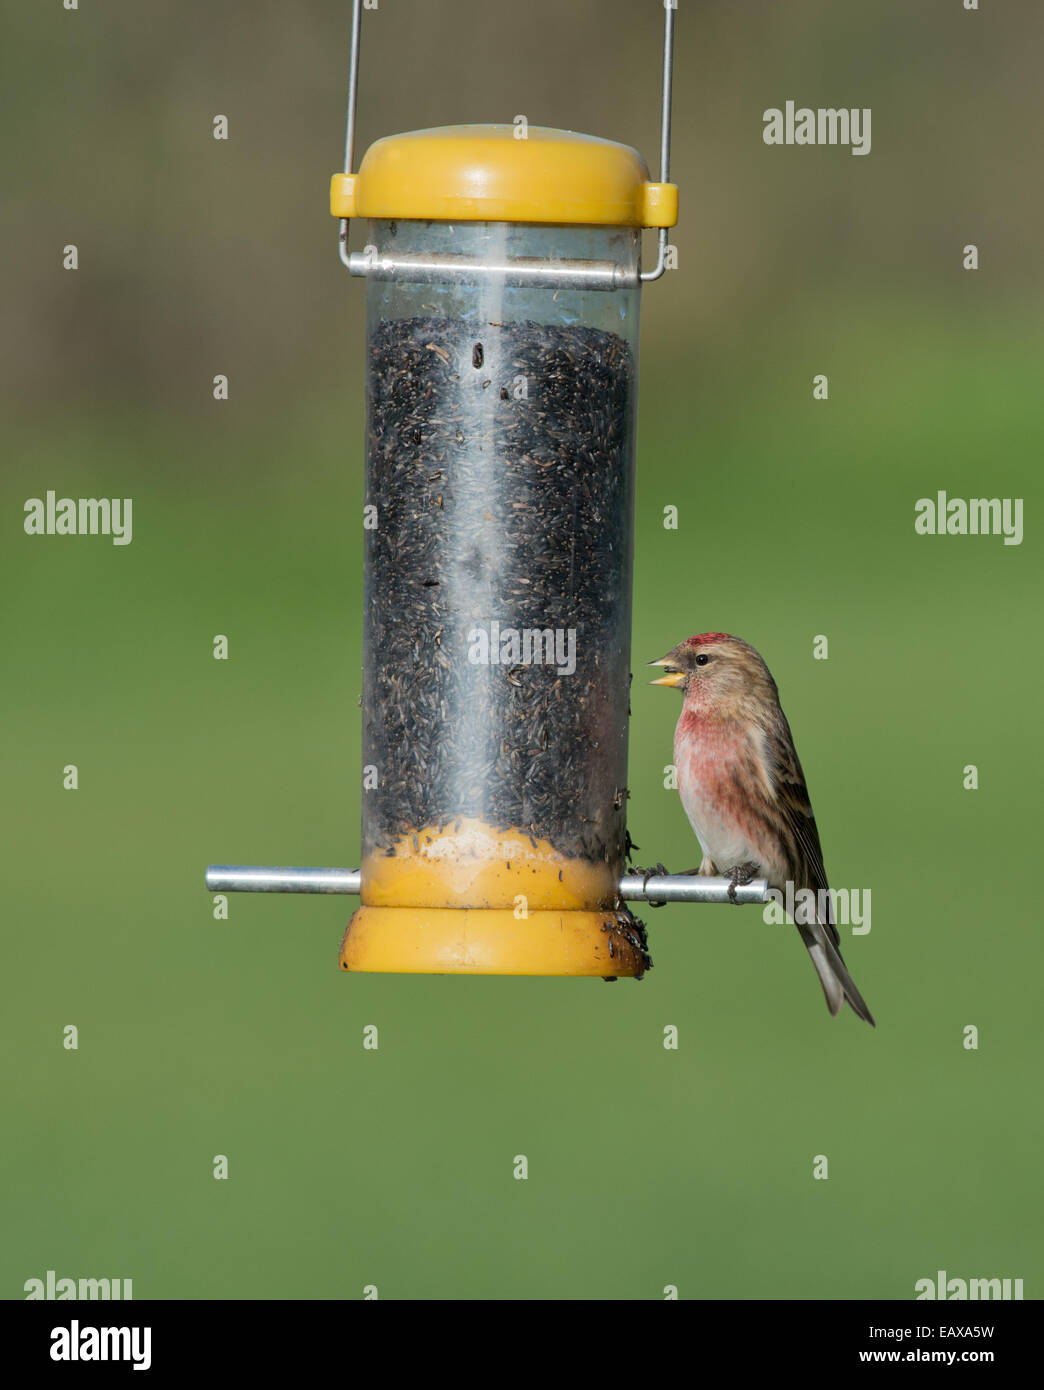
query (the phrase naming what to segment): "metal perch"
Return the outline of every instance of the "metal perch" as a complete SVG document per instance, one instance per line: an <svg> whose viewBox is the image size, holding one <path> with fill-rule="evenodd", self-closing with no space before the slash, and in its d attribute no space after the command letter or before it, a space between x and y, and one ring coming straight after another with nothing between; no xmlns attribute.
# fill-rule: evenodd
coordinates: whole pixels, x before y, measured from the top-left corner
<svg viewBox="0 0 1044 1390"><path fill-rule="evenodd" d="M245 892L358 895L360 891L360 871L355 869L320 867L212 865L206 869L206 888L213 892ZM648 875L625 874L619 881L619 895L626 901L729 903L730 880L723 877L702 877L686 874ZM735 899L740 904L769 902L768 885L765 879L757 879L735 887Z"/></svg>

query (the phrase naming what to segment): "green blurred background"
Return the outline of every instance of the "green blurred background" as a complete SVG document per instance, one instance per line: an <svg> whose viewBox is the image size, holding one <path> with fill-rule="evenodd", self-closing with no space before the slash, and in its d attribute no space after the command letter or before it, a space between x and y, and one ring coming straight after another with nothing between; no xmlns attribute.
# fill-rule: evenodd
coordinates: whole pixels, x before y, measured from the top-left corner
<svg viewBox="0 0 1044 1390"><path fill-rule="evenodd" d="M207 862L354 864L358 858L363 297L338 263L326 185L342 154L348 4L85 0L79 11L11 0L3 64L5 177L3 391L4 786L3 1193L0 1292L17 1299L29 1277L130 1277L137 1298L380 1297L659 1298L671 1283L683 1298L912 1298L920 1276L1023 1277L1027 1298L1041 1291L1041 938L1035 894L1040 709L1041 169L1040 9L944 0L680 2L673 174L683 190L678 269L644 295L633 669L695 630L727 629L755 643L776 675L812 790L832 883L872 890L872 932L844 945L879 1027L830 1017L794 929L765 926L757 909L676 906L647 914L655 967L643 982L344 976L335 963L351 900L232 896L228 922L215 921L202 877ZM382 134L440 123L527 118L635 143L656 164L661 10L657 0L383 0L365 19L359 149ZM699 856L675 792L663 790L678 699L635 680L629 822L643 861L688 869ZM46 492L134 498L134 543L24 536L23 502ZM786 102L872 107L873 152L765 147L761 112ZM914 500L936 493L1025 498L1025 542L914 535ZM812 401L812 376L829 375L830 401ZM229 635L230 661L212 660L213 634ZM230 400L212 401L214 374L229 375ZM964 244L979 245L981 269L962 270ZM80 767L79 791L62 791L64 764ZM379 1025L380 1051L362 1050L365 1024ZM79 245L80 270L61 269L65 244ZM215 114L229 116L230 140L210 138ZM829 1181L812 1181L814 1155L829 1156ZM229 1155L229 1180L212 1179L213 1155ZM979 766L980 790L962 790L966 763ZM829 637L829 661L811 659L815 635ZM78 1025L79 1051L62 1049L64 1025Z"/></svg>

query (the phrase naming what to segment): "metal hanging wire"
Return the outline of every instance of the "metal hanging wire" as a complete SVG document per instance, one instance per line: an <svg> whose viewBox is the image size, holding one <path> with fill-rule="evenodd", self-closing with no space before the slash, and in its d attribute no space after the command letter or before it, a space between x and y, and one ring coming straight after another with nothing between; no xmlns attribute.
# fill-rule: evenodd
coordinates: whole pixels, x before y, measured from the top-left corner
<svg viewBox="0 0 1044 1390"><path fill-rule="evenodd" d="M665 15L663 47L663 58L661 116L660 182L666 184L670 182L670 162L674 37L674 22L677 0L663 0ZM658 234L658 257L656 266L650 271L642 271L639 276L641 282L653 281L662 277L666 268L668 241L668 228L660 228Z"/></svg>
<svg viewBox="0 0 1044 1390"><path fill-rule="evenodd" d="M493 265L486 261L448 255L375 256L349 251L349 219L342 217L339 221L338 244L340 260L353 276L389 279L404 278L425 283L443 280L473 281L477 276L491 272L501 274L510 288L545 282L566 289L615 290L638 282L646 283L660 279L666 270L669 231L666 227L658 229L656 265L651 270L635 272L609 261L585 261L562 260L552 264L539 258L513 258L504 265ZM666 185L670 180L670 161L675 17L678 0L662 0L664 12L661 107L660 182ZM361 37L362 0L353 0L351 29L344 169L346 177L354 172Z"/></svg>

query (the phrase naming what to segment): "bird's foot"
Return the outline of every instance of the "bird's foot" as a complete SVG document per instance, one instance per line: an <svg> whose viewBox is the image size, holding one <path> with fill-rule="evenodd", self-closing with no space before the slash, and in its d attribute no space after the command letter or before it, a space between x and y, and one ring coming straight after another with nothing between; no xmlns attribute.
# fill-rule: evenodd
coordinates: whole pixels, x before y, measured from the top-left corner
<svg viewBox="0 0 1044 1390"><path fill-rule="evenodd" d="M645 868L638 866L631 866L630 873L643 876L642 889L644 895L646 891L648 882L651 877L659 875L666 875L670 873L662 863L658 863L650 868ZM652 900L647 900L647 905L654 908L658 908L666 905L666 901Z"/></svg>
<svg viewBox="0 0 1044 1390"><path fill-rule="evenodd" d="M648 868L634 865L629 866L629 872L636 876L641 875L643 878L643 891L645 891L649 879L654 876L664 875L668 875L669 872L663 863L658 863L653 866Z"/></svg>
<svg viewBox="0 0 1044 1390"><path fill-rule="evenodd" d="M758 876L759 864L748 862L734 867L729 875L729 886L727 895L732 904L739 905L735 893L735 887L749 883Z"/></svg>

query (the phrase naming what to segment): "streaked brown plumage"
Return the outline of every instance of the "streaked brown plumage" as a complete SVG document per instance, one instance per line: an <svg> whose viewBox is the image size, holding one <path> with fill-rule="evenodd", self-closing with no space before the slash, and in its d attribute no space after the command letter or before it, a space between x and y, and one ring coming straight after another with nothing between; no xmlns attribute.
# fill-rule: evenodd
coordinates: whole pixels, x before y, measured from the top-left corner
<svg viewBox="0 0 1044 1390"><path fill-rule="evenodd" d="M790 882L796 899L804 888L816 894L817 910L796 914L798 929L817 970L831 1014L837 1015L843 1000L867 1023L875 1022L842 960L818 833L804 777L773 678L757 650L739 638L724 633L707 633L687 639L654 664L666 668L667 675L652 683L683 688L685 697L675 736L674 758L683 805L704 852L699 873L731 875L735 883L761 876L783 894Z"/></svg>

